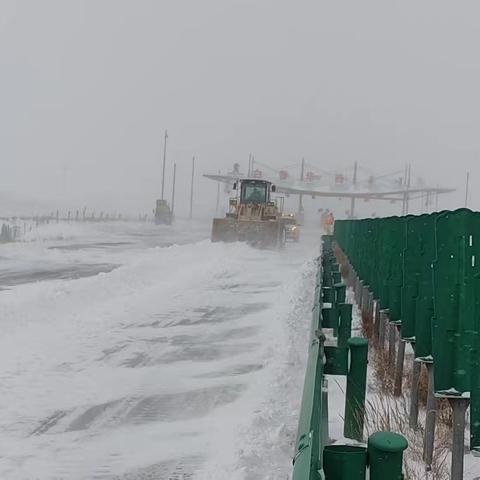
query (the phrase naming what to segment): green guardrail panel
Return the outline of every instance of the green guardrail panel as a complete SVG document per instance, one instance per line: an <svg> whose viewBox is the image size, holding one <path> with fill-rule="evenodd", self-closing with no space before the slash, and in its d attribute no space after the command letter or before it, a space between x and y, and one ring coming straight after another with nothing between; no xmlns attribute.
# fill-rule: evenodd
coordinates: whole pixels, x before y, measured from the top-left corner
<svg viewBox="0 0 480 480"><path fill-rule="evenodd" d="M318 340L313 340L310 347L305 377L297 436L294 460L293 478L297 480L312 479L316 478L316 473L321 467L321 458L319 454L321 446L321 438L319 429L320 425L322 403L321 394L321 379L323 372L323 365L321 352L322 348ZM305 471L309 472L309 476L305 476ZM300 463L296 464L300 458Z"/></svg>
<svg viewBox="0 0 480 480"><path fill-rule="evenodd" d="M391 321L397 321L401 320L401 294L403 283L403 257L405 248L406 236L406 217L393 217L390 221L390 240L392 243L389 250L389 257L385 260L389 266L388 278L389 288L389 316Z"/></svg>
<svg viewBox="0 0 480 480"><path fill-rule="evenodd" d="M402 290L402 286L394 285L389 285L389 291L388 295L389 301L389 317L390 321L397 322L401 321L401 306Z"/></svg>
<svg viewBox="0 0 480 480"><path fill-rule="evenodd" d="M370 251L371 257L370 261L371 269L371 278L369 281L374 298L378 298L379 292L378 264L378 230L380 223L380 219L376 218L371 220L370 226L371 234L369 242L370 244Z"/></svg>
<svg viewBox="0 0 480 480"><path fill-rule="evenodd" d="M310 336L311 338L315 337L317 330L318 332L321 328L321 308L320 304L316 304L313 309L312 314L312 320L310 332Z"/></svg>
<svg viewBox="0 0 480 480"><path fill-rule="evenodd" d="M318 305L321 301L321 288L319 284L317 284L315 288L314 301L314 305Z"/></svg>
<svg viewBox="0 0 480 480"><path fill-rule="evenodd" d="M480 387L479 375L480 367L480 213L475 213L467 209L460 209L453 212L446 212L438 216L435 229L436 257L433 266L434 300L434 314L432 328L432 341L434 361L434 384L436 393L451 393L451 389L462 393L469 392L471 400L470 424L471 432L470 444L472 449L476 449L480 444L480 411L479 407Z"/></svg>
<svg viewBox="0 0 480 480"><path fill-rule="evenodd" d="M415 336L415 316L418 292L418 284L405 285L402 287L401 294L401 335L403 339L413 339Z"/></svg>
<svg viewBox="0 0 480 480"><path fill-rule="evenodd" d="M418 226L419 232L420 256L421 260L419 261L420 271L418 285L418 292L416 304L415 323L415 351L416 357L427 357L432 356L432 337L433 307L433 288L432 265L436 257L435 248L435 231L436 219L442 213L434 213L434 214L422 216Z"/></svg>
<svg viewBox="0 0 480 480"><path fill-rule="evenodd" d="M416 305L418 294L418 285L421 268L421 228L420 228L424 215L419 216L408 216L405 222L405 239L403 259L403 282L401 298L401 313L402 325L401 332L402 338L415 338Z"/></svg>
<svg viewBox="0 0 480 480"><path fill-rule="evenodd" d="M433 359L435 364L435 389L438 394L453 389L459 392L470 392L471 430L472 434L471 447L480 447L480 345L480 215L464 209L452 212L448 211L414 216L373 219L336 221L334 233L335 241L349 260L356 273L380 301L381 308L389 311L390 320L396 322L401 321L401 336L414 341L416 357ZM343 337L340 320L339 342Z"/></svg>
<svg viewBox="0 0 480 480"><path fill-rule="evenodd" d="M315 456L313 453L312 443L313 437L313 431L305 435L301 440L302 442L293 460L293 471L292 480L320 480L321 477L316 469L316 463Z"/></svg>
<svg viewBox="0 0 480 480"><path fill-rule="evenodd" d="M476 338L480 329L478 318L480 311L480 215L465 209L442 214L437 218L435 231L436 239L436 258L433 264L434 299L433 354L435 365L434 383L436 392L453 389L462 392L471 391L472 365L475 361L472 354L476 351Z"/></svg>
<svg viewBox="0 0 480 480"><path fill-rule="evenodd" d="M305 376L295 448L293 471L293 480L322 480L320 472L322 468L323 436L321 430L322 409L324 406L322 402L322 389L324 350L323 343L325 338L321 332L321 307L320 302L315 304L312 312L311 335L311 340L309 348L307 365ZM321 277L321 262L318 266L318 273Z"/></svg>

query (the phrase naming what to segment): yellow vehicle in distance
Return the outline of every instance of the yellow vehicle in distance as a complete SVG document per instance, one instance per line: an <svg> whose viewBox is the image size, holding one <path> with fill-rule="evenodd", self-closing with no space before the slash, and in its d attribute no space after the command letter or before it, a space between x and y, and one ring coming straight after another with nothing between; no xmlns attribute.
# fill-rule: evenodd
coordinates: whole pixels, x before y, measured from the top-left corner
<svg viewBox="0 0 480 480"><path fill-rule="evenodd" d="M299 242L300 236L300 227L297 222L295 215L293 213L281 215L285 225L285 237L286 241Z"/></svg>
<svg viewBox="0 0 480 480"><path fill-rule="evenodd" d="M243 241L261 248L283 248L288 234L287 227L291 231L292 220L291 216L284 216L278 203L271 199L271 193L275 193L276 188L271 182L255 179L241 179L235 182L233 189L237 192L236 197L229 200L229 211L224 218L214 218L212 228L212 242L228 242Z"/></svg>

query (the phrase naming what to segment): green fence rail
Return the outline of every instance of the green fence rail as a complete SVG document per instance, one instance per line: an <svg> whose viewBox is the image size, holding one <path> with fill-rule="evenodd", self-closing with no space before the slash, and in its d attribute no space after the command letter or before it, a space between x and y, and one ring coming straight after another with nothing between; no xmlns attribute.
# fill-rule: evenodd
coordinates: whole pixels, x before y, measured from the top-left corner
<svg viewBox="0 0 480 480"><path fill-rule="evenodd" d="M412 343L417 361L433 364L433 389L436 398L443 397L452 402L457 398L470 401L470 450L480 451L480 214L466 209L413 216L394 217L358 220L342 220L335 223L334 240L336 245L347 258L356 275L368 288L380 309L387 314L389 323L395 323L400 333L401 341Z"/></svg>
<svg viewBox="0 0 480 480"><path fill-rule="evenodd" d="M333 249L332 236L322 236L322 255L317 260L316 284L307 364L293 464L293 480L364 480L369 467L371 480L402 479L402 461L403 451L406 447L406 441L401 437L404 442L401 449L391 449L392 443L398 442L397 435L387 432L378 432L384 435L375 440L375 436L370 437L368 445L363 444L367 367L368 343L367 339L352 336L352 304L347 303L346 288ZM329 444L328 425L328 401L327 378L329 374L345 375L347 382L345 397L344 436L357 441L357 445ZM335 340L334 344L325 345L325 336L326 328Z"/></svg>

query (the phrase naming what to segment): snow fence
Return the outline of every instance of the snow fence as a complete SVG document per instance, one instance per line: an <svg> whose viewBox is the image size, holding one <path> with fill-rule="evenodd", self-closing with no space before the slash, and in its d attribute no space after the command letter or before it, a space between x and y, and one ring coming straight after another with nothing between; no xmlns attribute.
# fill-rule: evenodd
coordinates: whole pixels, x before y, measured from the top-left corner
<svg viewBox="0 0 480 480"><path fill-rule="evenodd" d="M367 446L363 443L368 347L367 339L352 336L352 304L346 302L346 285L342 280L340 266L335 257L331 236L322 236L322 255L317 260L318 267L307 365L293 465L293 480L364 480L368 468L370 480L402 480L402 467L403 451L408 447L405 438L400 435L389 432L378 432L370 436ZM346 376L344 427L344 438L350 439L348 444L329 444L328 423L328 394L326 378L329 374ZM330 332L331 338L326 337Z"/></svg>
<svg viewBox="0 0 480 480"><path fill-rule="evenodd" d="M415 428L418 420L418 386L421 364L425 365L429 374L430 383L428 391L424 459L427 465L432 462L433 440L435 425L436 399L445 397L451 405L453 421L452 460L452 480L463 478L465 411L470 406L470 448L472 452L480 452L480 213L459 209L428 214L358 220L342 220L335 223L334 250L348 277L347 283L353 285L357 300L366 318L371 320L375 340L384 348L388 348L390 360L396 363L395 395L399 396L402 392L403 369L405 345L410 344L414 351L413 380L410 395L410 426Z"/></svg>

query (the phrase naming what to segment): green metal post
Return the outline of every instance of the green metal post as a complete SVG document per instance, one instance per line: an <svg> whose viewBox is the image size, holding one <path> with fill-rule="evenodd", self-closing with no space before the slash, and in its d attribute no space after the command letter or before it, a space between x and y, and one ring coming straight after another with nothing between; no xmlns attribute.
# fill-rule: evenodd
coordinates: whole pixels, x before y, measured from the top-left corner
<svg viewBox="0 0 480 480"><path fill-rule="evenodd" d="M347 347L347 343L351 336L352 312L352 304L343 303L336 305L339 312L340 319L338 333L338 347Z"/></svg>
<svg viewBox="0 0 480 480"><path fill-rule="evenodd" d="M325 447L323 452L325 480L365 480L366 476L367 452L365 447L346 445L331 445Z"/></svg>
<svg viewBox="0 0 480 480"><path fill-rule="evenodd" d="M337 304L340 303L345 303L346 299L346 285L342 283L337 283L339 284L334 284L334 286L336 293L336 297L335 301Z"/></svg>
<svg viewBox="0 0 480 480"><path fill-rule="evenodd" d="M402 470L403 452L408 446L407 440L401 435L390 432L377 432L369 437L368 442L368 461L370 468L370 480L403 480Z"/></svg>
<svg viewBox="0 0 480 480"><path fill-rule="evenodd" d="M366 383L368 356L368 339L357 337L352 337L347 342L350 352L350 363L347 375L347 379L345 409L344 434L345 438L351 438L360 441L363 439L363 433L365 409Z"/></svg>
<svg viewBox="0 0 480 480"><path fill-rule="evenodd" d="M329 308L325 307L321 309L321 328L330 328L334 329L334 334L335 338L338 334L339 324L339 310L336 308Z"/></svg>
<svg viewBox="0 0 480 480"><path fill-rule="evenodd" d="M325 360L324 373L334 375L347 375L348 371L348 348L344 347L330 346L325 346L324 348Z"/></svg>
<svg viewBox="0 0 480 480"><path fill-rule="evenodd" d="M331 287L322 287L322 299L324 303L329 303L334 304L335 302L335 289Z"/></svg>

